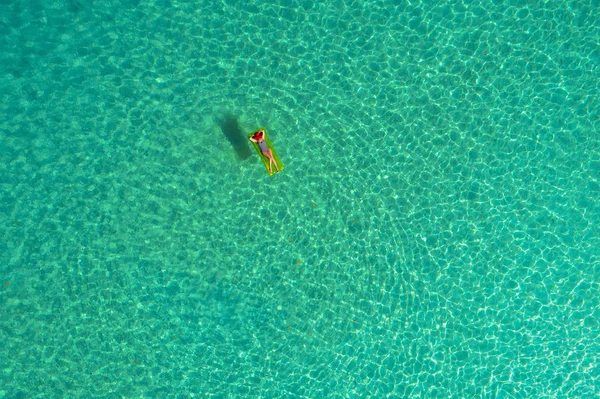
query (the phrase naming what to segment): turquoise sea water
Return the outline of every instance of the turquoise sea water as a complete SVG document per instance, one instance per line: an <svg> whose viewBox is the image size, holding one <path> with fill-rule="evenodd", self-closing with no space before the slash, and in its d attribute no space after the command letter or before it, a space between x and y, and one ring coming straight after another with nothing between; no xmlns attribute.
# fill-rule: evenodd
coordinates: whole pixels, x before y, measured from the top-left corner
<svg viewBox="0 0 600 399"><path fill-rule="evenodd" d="M441 3L416 1L210 1L0 1L0 398L591 398L600 396L600 136L600 25L598 1L473 1ZM245 139L246 133L264 125L287 169L271 178Z"/></svg>

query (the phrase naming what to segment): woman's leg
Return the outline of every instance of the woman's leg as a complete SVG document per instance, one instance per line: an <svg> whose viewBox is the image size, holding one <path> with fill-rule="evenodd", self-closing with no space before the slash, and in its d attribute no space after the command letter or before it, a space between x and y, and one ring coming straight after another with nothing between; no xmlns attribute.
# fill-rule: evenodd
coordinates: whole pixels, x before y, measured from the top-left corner
<svg viewBox="0 0 600 399"><path fill-rule="evenodd" d="M278 165L277 164L273 157L271 149L270 149L267 151L262 153L263 155L269 159L269 173L272 174L272 164L274 164L276 168L277 171L279 171Z"/></svg>
<svg viewBox="0 0 600 399"><path fill-rule="evenodd" d="M270 160L270 164L272 162L275 166L277 171L279 171L279 169L277 164L272 154L272 150L270 148L268 151L268 155Z"/></svg>
<svg viewBox="0 0 600 399"><path fill-rule="evenodd" d="M268 167L269 174L272 174L272 169L271 162L272 156L267 152L262 152L262 155L268 159L269 161Z"/></svg>

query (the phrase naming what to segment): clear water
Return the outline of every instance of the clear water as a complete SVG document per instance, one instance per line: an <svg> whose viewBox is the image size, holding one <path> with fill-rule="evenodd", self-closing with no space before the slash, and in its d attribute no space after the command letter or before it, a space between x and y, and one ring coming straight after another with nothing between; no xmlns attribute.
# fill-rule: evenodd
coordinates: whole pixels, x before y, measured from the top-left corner
<svg viewBox="0 0 600 399"><path fill-rule="evenodd" d="M487 1L461 2L253 1L36 1L0 0L0 398L588 398L600 396L600 229L600 101L600 24L597 1ZM271 178L242 135L264 125L287 169Z"/></svg>

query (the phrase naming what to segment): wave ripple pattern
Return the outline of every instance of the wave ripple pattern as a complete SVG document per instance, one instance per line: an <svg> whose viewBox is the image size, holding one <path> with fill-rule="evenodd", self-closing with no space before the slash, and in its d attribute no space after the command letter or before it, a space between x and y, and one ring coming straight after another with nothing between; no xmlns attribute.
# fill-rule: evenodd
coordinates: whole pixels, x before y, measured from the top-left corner
<svg viewBox="0 0 600 399"><path fill-rule="evenodd" d="M597 1L304 1L61 0L52 2L0 0L0 363L0 398L590 398L600 396L600 233L600 106L600 23ZM244 135L264 125L287 169L269 178Z"/></svg>

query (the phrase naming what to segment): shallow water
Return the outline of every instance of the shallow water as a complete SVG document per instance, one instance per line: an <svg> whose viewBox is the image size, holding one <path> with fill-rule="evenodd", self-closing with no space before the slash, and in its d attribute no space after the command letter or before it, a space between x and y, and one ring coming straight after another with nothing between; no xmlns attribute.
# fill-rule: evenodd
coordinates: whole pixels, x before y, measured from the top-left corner
<svg viewBox="0 0 600 399"><path fill-rule="evenodd" d="M594 397L600 394L599 336L600 240L600 142L599 137L600 27L596 2L503 2L441 3L329 1L319 5L306 1L255 2L95 1L72 0L52 3L0 0L0 219L0 338L0 398L92 397L321 398L415 397L490 398ZM270 178L243 135L264 125L287 169Z"/></svg>

